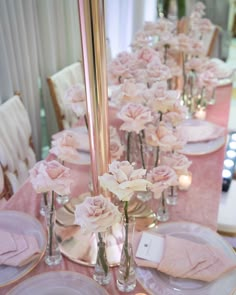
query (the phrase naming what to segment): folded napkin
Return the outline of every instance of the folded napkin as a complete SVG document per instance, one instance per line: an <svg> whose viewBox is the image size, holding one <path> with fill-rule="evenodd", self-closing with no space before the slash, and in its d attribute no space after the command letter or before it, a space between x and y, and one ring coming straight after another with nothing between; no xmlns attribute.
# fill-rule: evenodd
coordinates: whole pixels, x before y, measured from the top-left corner
<svg viewBox="0 0 236 295"><path fill-rule="evenodd" d="M236 268L236 263L232 262L224 253L217 248L206 244L201 244L184 239L166 235L161 237L164 239L163 249L161 249L162 254L159 262L157 262L141 259L136 256L135 260L138 266L156 268L160 271L174 277L200 280L209 282L216 279L225 273L230 271ZM140 239L140 235L136 240L134 247L136 251ZM154 244L154 241L149 240Z"/></svg>
<svg viewBox="0 0 236 295"><path fill-rule="evenodd" d="M41 251L37 241L35 237L30 235L22 235L8 232L0 229L0 241L1 239L0 248L0 265L5 265L17 267L17 266L21 267L29 263L39 256Z"/></svg>
<svg viewBox="0 0 236 295"><path fill-rule="evenodd" d="M224 135L225 133L225 128L222 127L212 123L206 121L196 120L191 120L186 122L180 126L181 130L185 135L188 143L192 143L203 142L213 140L218 138Z"/></svg>

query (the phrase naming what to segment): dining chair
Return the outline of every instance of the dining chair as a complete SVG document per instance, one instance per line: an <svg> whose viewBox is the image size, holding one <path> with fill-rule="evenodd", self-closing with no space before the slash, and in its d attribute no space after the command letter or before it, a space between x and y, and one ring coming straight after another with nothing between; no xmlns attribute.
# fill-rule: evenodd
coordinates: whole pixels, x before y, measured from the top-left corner
<svg viewBox="0 0 236 295"><path fill-rule="evenodd" d="M74 85L79 83L83 83L84 80L83 75L83 71L82 67L81 62L76 62L64 68L51 76L47 78L47 81L56 117L59 130L63 130L72 127L78 120L76 116L70 108L66 106L63 98L66 91L68 89Z"/></svg>
<svg viewBox="0 0 236 295"><path fill-rule="evenodd" d="M9 99L0 106L0 166L0 183L1 187L0 198L9 199L19 188L27 178L29 169L32 168L36 161L35 153L32 144L31 127L28 114L19 96L15 95Z"/></svg>

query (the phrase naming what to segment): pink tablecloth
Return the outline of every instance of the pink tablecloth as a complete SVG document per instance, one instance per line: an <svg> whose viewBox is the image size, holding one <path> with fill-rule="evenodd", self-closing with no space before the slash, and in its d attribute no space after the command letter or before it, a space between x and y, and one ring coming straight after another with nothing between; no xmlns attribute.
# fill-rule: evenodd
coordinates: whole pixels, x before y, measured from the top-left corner
<svg viewBox="0 0 236 295"><path fill-rule="evenodd" d="M224 156L224 146L213 153L201 156L193 156L189 157L192 162L191 171L193 175L193 183L188 192L179 192L179 201L178 206L171 208L171 221L188 221L198 223L216 230L217 224L217 217L219 202L221 194L222 172L222 168ZM44 224L43 218L39 215L39 199L34 192L30 183L26 181L19 191L13 196L5 206L4 209L9 210L21 210L37 218ZM228 122L229 107L232 88L231 84L217 89L216 95L217 103L209 108L207 119L212 122L226 127ZM22 280L43 272L58 270L67 270L79 272L91 277L93 272L92 268L81 266L64 258L62 264L56 267L48 267L42 260L39 264L33 271L22 279ZM85 167L72 166L73 178L76 180L72 188L72 196L76 196L81 193L88 191L88 183L89 167ZM112 283L107 287L105 287L109 294L124 294L117 290L115 285L116 275L116 269L112 270ZM4 295L13 287L21 281L16 282L18 283L0 289L0 294ZM138 282L135 291L131 292L131 295L140 292L147 293Z"/></svg>

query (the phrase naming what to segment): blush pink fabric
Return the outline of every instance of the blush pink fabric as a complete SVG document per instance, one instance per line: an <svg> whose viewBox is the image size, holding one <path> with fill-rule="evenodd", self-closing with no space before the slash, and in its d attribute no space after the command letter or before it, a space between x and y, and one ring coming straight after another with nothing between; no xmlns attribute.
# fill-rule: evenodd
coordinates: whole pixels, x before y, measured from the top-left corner
<svg viewBox="0 0 236 295"><path fill-rule="evenodd" d="M37 241L34 236L23 235L12 233L7 232L0 229L0 238L1 242L0 247L0 264L18 267L23 266L30 262L34 259L39 256L40 252L41 252Z"/></svg>
<svg viewBox="0 0 236 295"><path fill-rule="evenodd" d="M208 282L215 280L226 273L236 268L236 264L231 261L223 252L215 247L209 245L201 244L184 239L173 237L175 236L169 236L165 236L164 249L163 255L159 264L156 264L153 262L135 258L137 265L144 267L155 268L160 271L171 276L180 278L200 280Z"/></svg>
<svg viewBox="0 0 236 295"><path fill-rule="evenodd" d="M170 211L171 221L188 221L198 223L202 225L207 226L214 230L217 228L217 219L219 203L221 193L222 169L225 149L223 147L213 153L201 156L192 156L188 158L193 162L190 168L193 176L193 181L189 191L183 192L179 192L178 206L171 206ZM45 225L44 219L39 213L40 199L35 193L28 179L12 198L5 204L1 208L8 210L19 210L30 214L38 219ZM210 106L207 115L207 120L227 128L230 100L231 96L232 86L228 85L223 87L217 88L216 93L217 104L213 106ZM92 277L93 273L93 268L82 266L70 261L64 257L61 264L52 268L48 267L42 260L35 269L24 277L25 279L38 274L49 271L66 270L75 271L83 274ZM77 180L71 185L71 196L75 197L82 193L88 191L88 183L90 170L90 166L83 166L68 164L71 169L72 178ZM104 287L109 294L118 295L123 293L118 291L115 285L116 279L116 268L112 268L112 280L109 286ZM110 115L110 123L115 126L119 126L122 122L115 117L116 109L112 108L109 113ZM148 293L138 282L136 289L128 294L134 295L137 293ZM4 295L19 282L0 289ZM155 212L157 209L157 204L155 200L151 206ZM50 155L49 159L54 158Z"/></svg>

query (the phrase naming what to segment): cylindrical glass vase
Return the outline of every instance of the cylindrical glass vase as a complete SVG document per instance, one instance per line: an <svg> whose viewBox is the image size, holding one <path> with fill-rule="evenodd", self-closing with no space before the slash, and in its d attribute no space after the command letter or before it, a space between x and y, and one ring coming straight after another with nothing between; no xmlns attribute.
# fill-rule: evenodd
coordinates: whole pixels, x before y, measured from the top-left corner
<svg viewBox="0 0 236 295"><path fill-rule="evenodd" d="M161 222L165 222L169 220L169 212L166 200L166 191L165 189L162 193L162 197L161 195L160 201L157 212L157 220Z"/></svg>
<svg viewBox="0 0 236 295"><path fill-rule="evenodd" d="M45 257L44 259L46 264L50 266L57 265L62 261L62 256L60 251L58 242L56 236L54 228L55 226L55 211L52 207L51 210L48 211L46 215L47 224L48 234L48 239Z"/></svg>
<svg viewBox="0 0 236 295"><path fill-rule="evenodd" d="M48 192L43 192L45 193L41 193L40 208L40 213L42 216L46 216L46 214L49 209L49 204L50 206L48 198Z"/></svg>
<svg viewBox="0 0 236 295"><path fill-rule="evenodd" d="M110 283L111 277L109 266L107 259L106 252L106 240L107 232L100 232L96 234L97 240L97 247L98 245L97 252L97 256L96 263L94 269L93 279L99 283L101 285L106 285Z"/></svg>
<svg viewBox="0 0 236 295"><path fill-rule="evenodd" d="M135 226L135 218L130 216L128 224L125 220L124 225L124 242L121 254L120 264L118 269L117 278L117 288L122 292L131 292L136 286L136 280L135 265L133 255L132 243Z"/></svg>
<svg viewBox="0 0 236 295"><path fill-rule="evenodd" d="M177 204L178 200L178 193L177 186L170 186L168 189L168 194L166 198L166 201L168 205L175 206Z"/></svg>

